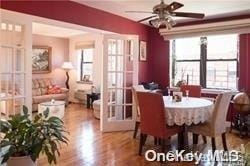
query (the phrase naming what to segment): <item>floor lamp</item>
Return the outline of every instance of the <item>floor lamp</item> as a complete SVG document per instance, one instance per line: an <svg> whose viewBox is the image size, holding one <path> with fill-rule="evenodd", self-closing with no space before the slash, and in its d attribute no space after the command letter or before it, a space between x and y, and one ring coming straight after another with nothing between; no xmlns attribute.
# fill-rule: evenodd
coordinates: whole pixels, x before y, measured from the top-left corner
<svg viewBox="0 0 250 166"><path fill-rule="evenodd" d="M69 72L68 74L69 70L73 69L73 66L71 62L64 62L61 68L65 70L66 72L66 76L67 78L65 84L67 89L69 89L69 82L68 84L69 80Z"/></svg>

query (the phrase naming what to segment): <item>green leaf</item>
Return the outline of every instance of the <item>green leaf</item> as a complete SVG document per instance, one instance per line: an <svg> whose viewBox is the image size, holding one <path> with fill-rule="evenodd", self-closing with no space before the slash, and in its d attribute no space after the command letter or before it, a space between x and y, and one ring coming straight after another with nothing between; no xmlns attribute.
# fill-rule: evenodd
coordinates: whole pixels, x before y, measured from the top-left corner
<svg viewBox="0 0 250 166"><path fill-rule="evenodd" d="M45 108L47 109L43 112L44 117L47 118L49 114L49 108Z"/></svg>
<svg viewBox="0 0 250 166"><path fill-rule="evenodd" d="M27 106L23 105L23 111L24 115L28 116L28 110Z"/></svg>
<svg viewBox="0 0 250 166"><path fill-rule="evenodd" d="M2 121L1 119L0 124L0 132L5 133L6 133L11 129L11 125L6 121Z"/></svg>
<svg viewBox="0 0 250 166"><path fill-rule="evenodd" d="M12 144L12 143L6 140L2 140L0 143L0 147L3 148Z"/></svg>
<svg viewBox="0 0 250 166"><path fill-rule="evenodd" d="M51 122L53 122L57 124L61 124L62 126L63 122L60 118L53 116L49 118L48 121L49 122L53 123Z"/></svg>
<svg viewBox="0 0 250 166"><path fill-rule="evenodd" d="M36 145L32 148L31 159L35 162L37 160L42 149L42 142L37 143L39 144L34 144Z"/></svg>
<svg viewBox="0 0 250 166"><path fill-rule="evenodd" d="M6 163L10 156L10 155L11 154L7 153L2 156L3 157L2 160L1 164L2 164Z"/></svg>

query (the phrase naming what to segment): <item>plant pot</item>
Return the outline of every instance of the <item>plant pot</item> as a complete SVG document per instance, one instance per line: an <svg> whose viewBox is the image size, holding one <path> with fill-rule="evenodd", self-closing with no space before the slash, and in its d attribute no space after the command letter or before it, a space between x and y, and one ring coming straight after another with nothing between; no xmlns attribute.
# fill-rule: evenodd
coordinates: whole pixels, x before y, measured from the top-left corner
<svg viewBox="0 0 250 166"><path fill-rule="evenodd" d="M37 164L37 162L33 162L30 157L31 156L25 156L21 157L10 157L8 161L7 162L7 166L18 166L16 165L21 166L36 166Z"/></svg>

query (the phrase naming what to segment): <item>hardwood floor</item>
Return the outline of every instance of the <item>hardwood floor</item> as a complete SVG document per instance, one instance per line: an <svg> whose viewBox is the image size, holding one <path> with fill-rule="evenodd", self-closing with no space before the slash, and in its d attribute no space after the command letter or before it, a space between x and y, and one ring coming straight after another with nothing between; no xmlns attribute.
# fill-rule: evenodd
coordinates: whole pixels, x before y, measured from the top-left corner
<svg viewBox="0 0 250 166"><path fill-rule="evenodd" d="M62 145L61 151L61 155L58 159L57 165L62 166L91 166L114 165L125 165L129 166L131 165L135 166L148 165L161 165L160 162L150 162L145 160L143 155L139 157L138 153L139 139L133 139L133 131L119 132L106 133L102 133L99 129L99 121L93 117L92 110L88 110L85 106L76 104L72 104L67 107L65 114L64 120L66 129L70 132L68 136L69 140L69 145ZM250 138L246 138L242 139L234 132L232 133L227 133L227 142L229 150L236 149L234 150L239 150L241 144L245 144L250 141ZM205 152L209 149L211 149L210 139L208 139L208 143L209 144L205 145L199 136L199 143L198 147L199 151ZM145 149L159 149L160 147L155 148L153 139L151 137L146 143L144 150L145 153ZM162 164L163 165L173 165L177 166L182 165L194 165L193 162L170 162ZM38 166L45 166L49 165L46 158L42 155L38 161ZM217 149L223 149L221 139L219 136L216 140L217 145ZM175 149L177 142L177 138L173 137L171 141L171 149ZM192 141L191 136L189 136L189 145ZM205 163L201 165L209 165L211 164Z"/></svg>

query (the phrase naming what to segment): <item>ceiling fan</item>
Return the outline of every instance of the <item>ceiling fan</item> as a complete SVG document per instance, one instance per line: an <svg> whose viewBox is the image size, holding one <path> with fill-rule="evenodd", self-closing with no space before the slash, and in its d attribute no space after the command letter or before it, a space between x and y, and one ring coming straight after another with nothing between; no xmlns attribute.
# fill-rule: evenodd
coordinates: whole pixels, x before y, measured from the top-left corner
<svg viewBox="0 0 250 166"><path fill-rule="evenodd" d="M180 12L175 12L175 10L180 8L184 6L184 5L178 2L173 2L170 4L169 5L164 3L164 0L161 0L161 3L153 7L153 12L143 11L127 11L125 12L138 13L149 13L154 14L154 15L147 17L136 22L142 22L148 20L150 25L156 28L160 28L164 27L168 29L171 29L176 23L173 19L172 17L188 17L201 19L204 18L205 15L201 13ZM153 19L154 18L156 19Z"/></svg>

